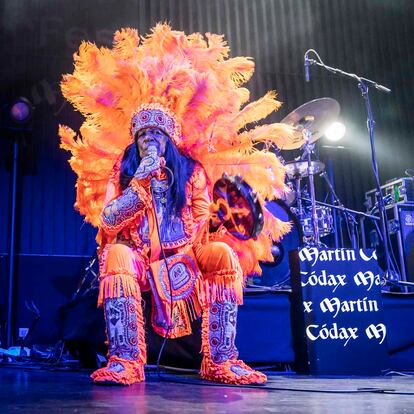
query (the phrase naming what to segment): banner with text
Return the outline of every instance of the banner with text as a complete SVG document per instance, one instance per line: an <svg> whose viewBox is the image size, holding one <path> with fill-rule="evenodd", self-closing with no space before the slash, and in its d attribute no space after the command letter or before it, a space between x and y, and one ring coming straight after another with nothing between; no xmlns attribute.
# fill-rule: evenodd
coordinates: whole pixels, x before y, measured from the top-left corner
<svg viewBox="0 0 414 414"><path fill-rule="evenodd" d="M319 249L315 247L307 247L290 253L293 294L296 312L292 319L299 321L293 329L298 328L296 345L303 348L298 352L307 357L308 370L313 374L348 375L377 375L388 368L387 331L383 318L381 292L381 272L378 265L375 251L366 249L355 250L351 249ZM305 346L307 350L305 355L304 350Z"/></svg>

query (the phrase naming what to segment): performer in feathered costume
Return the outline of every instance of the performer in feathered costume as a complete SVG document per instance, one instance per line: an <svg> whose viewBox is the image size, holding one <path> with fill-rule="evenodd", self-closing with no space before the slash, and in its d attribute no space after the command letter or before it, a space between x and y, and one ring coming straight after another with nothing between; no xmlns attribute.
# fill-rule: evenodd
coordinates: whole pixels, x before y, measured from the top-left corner
<svg viewBox="0 0 414 414"><path fill-rule="evenodd" d="M212 232L211 219L215 212L211 202L212 185L224 173L239 174L257 191L260 202L279 197L284 191L284 169L275 155L267 149L273 144L282 144L291 134L289 127L279 124L245 127L267 116L280 106L273 92L248 105L249 90L240 86L250 79L254 69L253 60L243 57L228 58L229 50L222 36L206 33L205 38L199 32L189 35L173 30L166 24L158 24L147 37L140 39L135 29L123 29L115 33L113 49L103 48L84 42L75 56L75 71L62 79L63 95L86 117L78 136L68 127L60 126L61 147L72 152L70 164L78 176L76 207L88 222L99 228L97 238L100 262L100 283L99 304L104 306L109 347L109 365L91 374L95 382L128 384L143 381L146 358L145 336L141 302L141 291L152 291L152 325L158 334L172 338L191 334L190 321L202 315L202 378L219 382L241 384L266 382L266 375L253 370L240 360L235 345L237 306L242 303L244 276L260 272L259 260L272 260L271 247L290 227L265 211L264 229L258 237L243 241L228 234L223 226Z"/></svg>

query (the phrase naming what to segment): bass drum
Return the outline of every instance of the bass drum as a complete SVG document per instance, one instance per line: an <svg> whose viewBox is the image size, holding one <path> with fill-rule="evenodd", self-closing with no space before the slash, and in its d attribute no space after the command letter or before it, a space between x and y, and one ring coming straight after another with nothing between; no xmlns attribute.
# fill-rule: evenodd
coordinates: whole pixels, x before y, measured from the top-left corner
<svg viewBox="0 0 414 414"><path fill-rule="evenodd" d="M292 223L292 228L290 232L285 235L281 241L273 244L272 251L275 260L271 263L267 262L261 262L260 265L262 269L262 276L253 278L254 285L273 287L291 286L290 285L289 251L296 249L302 245L303 241L303 235L299 221L284 201L280 200L266 202L266 207L271 214L283 221Z"/></svg>

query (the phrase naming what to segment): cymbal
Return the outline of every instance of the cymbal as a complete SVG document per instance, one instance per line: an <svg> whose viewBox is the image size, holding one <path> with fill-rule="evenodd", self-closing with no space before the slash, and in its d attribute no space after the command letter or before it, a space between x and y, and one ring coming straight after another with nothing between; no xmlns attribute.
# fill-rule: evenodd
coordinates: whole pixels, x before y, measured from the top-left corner
<svg viewBox="0 0 414 414"><path fill-rule="evenodd" d="M286 116L281 122L294 127L297 131L294 135L293 139L288 142L282 147L279 149L286 150L291 150L300 148L305 142L302 131L304 129L308 130L311 134L310 142L312 143L321 138L328 126L335 121L339 114L340 110L340 104L334 99L325 97L312 100L300 106Z"/></svg>
<svg viewBox="0 0 414 414"><path fill-rule="evenodd" d="M289 179L293 179L307 177L308 175L308 161L292 161L294 162L289 162L285 164L286 173ZM311 161L311 165L310 170L312 175L319 174L325 170L325 164L320 161Z"/></svg>

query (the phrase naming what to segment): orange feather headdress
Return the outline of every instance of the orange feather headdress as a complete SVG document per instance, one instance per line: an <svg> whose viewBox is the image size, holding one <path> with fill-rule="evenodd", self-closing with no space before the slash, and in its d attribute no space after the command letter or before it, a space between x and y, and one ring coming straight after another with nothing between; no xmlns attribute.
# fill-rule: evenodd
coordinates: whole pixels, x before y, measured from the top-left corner
<svg viewBox="0 0 414 414"><path fill-rule="evenodd" d="M75 207L85 216L85 220L97 227L105 195L106 187L114 165L131 141L131 121L143 105L165 109L172 116L179 127L179 140L174 140L179 150L202 164L212 184L226 172L230 174L240 174L258 194L261 200L278 198L285 191L284 178L284 168L274 153L267 151L271 144L282 146L292 132L289 126L277 123L247 128L279 108L281 104L276 98L275 92L269 92L259 100L249 103L249 90L241 86L250 79L254 70L254 62L248 57L229 58L229 49L221 35L207 33L204 38L199 32L188 35L179 31L174 31L166 24L157 24L150 34L140 39L136 30L128 28L115 32L113 48L98 47L94 44L83 41L74 57L75 67L73 74L64 75L61 85L63 96L86 117L80 129L80 136L67 126L60 126L61 147L71 152L70 164L77 175L77 196ZM265 227L258 240L261 259L271 260L270 250L271 240L277 240L288 230L288 226L265 211ZM262 143L261 150L255 146Z"/></svg>

